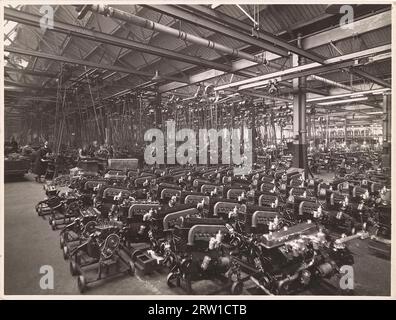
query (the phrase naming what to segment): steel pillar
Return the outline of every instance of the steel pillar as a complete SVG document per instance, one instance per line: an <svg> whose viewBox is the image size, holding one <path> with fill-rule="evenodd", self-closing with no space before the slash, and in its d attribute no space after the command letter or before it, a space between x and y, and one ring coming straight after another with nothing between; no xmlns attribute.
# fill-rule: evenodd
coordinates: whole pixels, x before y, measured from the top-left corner
<svg viewBox="0 0 396 320"><path fill-rule="evenodd" d="M255 128L258 128L257 123L257 110L256 106L252 103L250 107L251 108L252 108L251 116L251 120L252 140L252 163L256 163L257 161L257 149L258 145L257 140L257 129Z"/></svg>
<svg viewBox="0 0 396 320"><path fill-rule="evenodd" d="M389 94L384 94L383 97L383 145L382 164L383 168L390 168L391 164L391 95Z"/></svg>
<svg viewBox="0 0 396 320"><path fill-rule="evenodd" d="M301 77L293 79L293 89L294 93L293 98L293 134L294 138L293 143L293 167L307 169L307 150L306 137L307 133L306 128L306 93L305 89L306 83L306 77ZM304 58L298 56L293 53L292 59L293 67L294 67L304 64ZM298 45L301 45L301 38L299 37L298 41Z"/></svg>
<svg viewBox="0 0 396 320"><path fill-rule="evenodd" d="M329 114L327 114L326 117L326 145L327 149L329 147L330 139L329 124Z"/></svg>

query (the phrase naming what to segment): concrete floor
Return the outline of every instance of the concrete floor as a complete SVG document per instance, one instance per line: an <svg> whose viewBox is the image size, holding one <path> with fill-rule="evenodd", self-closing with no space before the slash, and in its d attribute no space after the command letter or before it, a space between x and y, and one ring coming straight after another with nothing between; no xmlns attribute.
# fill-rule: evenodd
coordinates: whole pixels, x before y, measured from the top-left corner
<svg viewBox="0 0 396 320"><path fill-rule="evenodd" d="M79 294L76 278L71 276L69 269L69 263L63 259L59 244L59 231L52 231L46 219L37 216L34 207L37 202L43 199L44 195L42 185L35 182L32 176L28 175L21 179L5 182L5 294L14 295ZM367 241L357 240L350 243L350 247L355 256L354 274L355 278L355 295L381 295L385 296L390 294L390 261L372 255L368 252ZM167 295L184 294L183 290L179 288L169 288L166 283L166 271L161 274L157 273L145 276L137 274L133 277L125 275L90 288L86 294L107 295ZM42 275L39 268L44 265L52 266L54 273L54 289L42 290L39 285ZM193 286L198 294L207 294L219 287L209 281L204 281ZM320 294L313 290L303 293L306 294ZM248 290L244 293L258 294L257 291ZM228 294L225 290L219 294Z"/></svg>

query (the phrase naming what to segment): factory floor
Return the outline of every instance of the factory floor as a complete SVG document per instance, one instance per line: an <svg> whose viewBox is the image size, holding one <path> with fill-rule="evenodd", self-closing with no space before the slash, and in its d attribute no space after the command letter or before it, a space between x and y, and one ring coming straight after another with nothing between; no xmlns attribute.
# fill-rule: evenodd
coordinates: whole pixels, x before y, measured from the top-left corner
<svg viewBox="0 0 396 320"><path fill-rule="evenodd" d="M68 261L64 260L59 245L59 231L52 231L46 219L37 215L34 208L37 202L43 199L44 193L41 184L35 182L33 176L27 174L24 178L8 180L5 184L5 271L5 281L4 286L6 295L64 295L79 294L77 284L76 277L71 276ZM390 261L374 256L368 251L367 240L355 240L350 243L350 249L354 253L355 263L354 268L355 286L354 295L365 295L386 296L390 294ZM160 274L142 275L138 273L134 276L122 275L104 283L96 283L85 294L106 295L175 295L185 293L181 288L169 288L166 283L166 270ZM39 273L42 266L52 266L54 273L54 289L40 289L40 280L43 275ZM211 281L203 281L192 286L198 294L209 294L220 287ZM244 294L262 294L262 292L248 287L244 290ZM327 294L323 291L311 290L301 294ZM227 294L227 290L220 290L216 294ZM330 174L324 173L323 179L330 178Z"/></svg>

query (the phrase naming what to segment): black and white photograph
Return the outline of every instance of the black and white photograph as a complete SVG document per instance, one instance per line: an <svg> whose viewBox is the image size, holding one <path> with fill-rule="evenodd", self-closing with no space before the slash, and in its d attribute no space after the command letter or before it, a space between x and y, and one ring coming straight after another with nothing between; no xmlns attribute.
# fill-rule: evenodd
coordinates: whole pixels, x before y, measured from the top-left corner
<svg viewBox="0 0 396 320"><path fill-rule="evenodd" d="M42 4L5 1L2 5L3 50L2 99L1 207L0 218L3 248L0 253L2 297L8 299L34 297L82 298L100 296L148 299L193 297L266 299L273 295L277 299L299 296L309 299L339 297L356 300L361 297L392 298L392 238L391 176L392 94L392 21L396 21L392 2L255 2L150 3L122 1L66 4L42 0Z"/></svg>

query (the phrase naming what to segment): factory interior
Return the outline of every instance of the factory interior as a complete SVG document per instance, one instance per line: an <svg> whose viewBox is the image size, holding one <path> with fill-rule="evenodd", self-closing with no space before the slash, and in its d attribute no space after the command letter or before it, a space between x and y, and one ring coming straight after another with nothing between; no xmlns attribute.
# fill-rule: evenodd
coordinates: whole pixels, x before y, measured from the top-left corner
<svg viewBox="0 0 396 320"><path fill-rule="evenodd" d="M151 295L352 296L391 296L391 166L392 6L388 4L260 4L31 5L4 5L4 12L4 295L116 295L139 296Z"/></svg>

